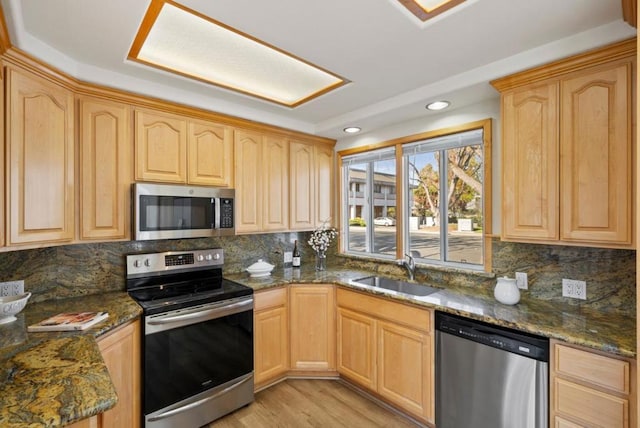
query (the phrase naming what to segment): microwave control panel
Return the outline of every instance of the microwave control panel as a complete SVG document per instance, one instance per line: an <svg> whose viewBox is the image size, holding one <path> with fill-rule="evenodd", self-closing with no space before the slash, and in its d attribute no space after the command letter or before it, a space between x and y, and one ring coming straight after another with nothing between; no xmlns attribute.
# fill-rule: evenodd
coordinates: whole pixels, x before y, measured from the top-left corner
<svg viewBox="0 0 640 428"><path fill-rule="evenodd" d="M233 198L220 198L220 208L219 206L220 212L220 228L234 228L234 217Z"/></svg>

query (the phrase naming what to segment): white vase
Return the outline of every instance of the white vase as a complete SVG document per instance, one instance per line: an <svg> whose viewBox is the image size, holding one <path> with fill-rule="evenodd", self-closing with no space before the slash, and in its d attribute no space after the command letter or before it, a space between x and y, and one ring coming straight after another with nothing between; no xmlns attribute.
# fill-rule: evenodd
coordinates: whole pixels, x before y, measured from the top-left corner
<svg viewBox="0 0 640 428"><path fill-rule="evenodd" d="M510 305L514 305L518 303L520 299L520 292L516 284L516 280L511 278L506 277L498 278L497 283L494 289L494 295L497 301L504 304Z"/></svg>

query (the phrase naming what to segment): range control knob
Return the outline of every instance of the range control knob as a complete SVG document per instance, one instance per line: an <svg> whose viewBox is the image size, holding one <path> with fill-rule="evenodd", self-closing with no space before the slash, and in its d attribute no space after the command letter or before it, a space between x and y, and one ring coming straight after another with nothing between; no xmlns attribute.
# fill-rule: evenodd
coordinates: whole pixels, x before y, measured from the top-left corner
<svg viewBox="0 0 640 428"><path fill-rule="evenodd" d="M218 260L220 259L220 255L219 253L215 253L213 256L214 260Z"/></svg>
<svg viewBox="0 0 640 428"><path fill-rule="evenodd" d="M136 259L135 261L134 259L133 266L136 268L140 268L144 266L149 267L151 264L149 259L143 259L145 260L140 259Z"/></svg>
<svg viewBox="0 0 640 428"><path fill-rule="evenodd" d="M205 257L202 255L198 255L197 257L197 261L200 262L204 261Z"/></svg>
<svg viewBox="0 0 640 428"><path fill-rule="evenodd" d="M207 261L211 261L213 258L214 257L210 254L207 254L205 257L205 258Z"/></svg>

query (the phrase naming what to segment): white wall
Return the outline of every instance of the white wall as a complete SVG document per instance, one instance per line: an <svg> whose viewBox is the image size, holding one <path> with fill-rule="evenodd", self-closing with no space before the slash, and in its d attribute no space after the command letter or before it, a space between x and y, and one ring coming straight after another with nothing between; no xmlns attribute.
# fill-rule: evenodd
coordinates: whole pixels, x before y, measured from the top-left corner
<svg viewBox="0 0 640 428"><path fill-rule="evenodd" d="M493 123L492 148L493 194L492 205L493 219L492 217L493 234L500 234L501 192L501 138L500 105L499 96L476 104L438 113L429 112L425 109L425 116L413 119L366 133L337 140L336 152L348 149L369 145L377 144L398 138L459 125L491 118Z"/></svg>

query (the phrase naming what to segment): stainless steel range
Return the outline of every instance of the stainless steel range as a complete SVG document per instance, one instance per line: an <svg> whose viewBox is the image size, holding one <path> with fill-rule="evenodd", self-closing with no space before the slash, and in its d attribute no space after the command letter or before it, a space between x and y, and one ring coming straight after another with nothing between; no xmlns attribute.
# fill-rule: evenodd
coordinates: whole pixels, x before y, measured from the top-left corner
<svg viewBox="0 0 640 428"><path fill-rule="evenodd" d="M143 376L143 410L145 427L157 428L184 427L199 427L253 401L253 289L223 278L222 271L224 256L222 248L205 250L127 255L127 291L143 308L144 323L142 372Z"/></svg>

